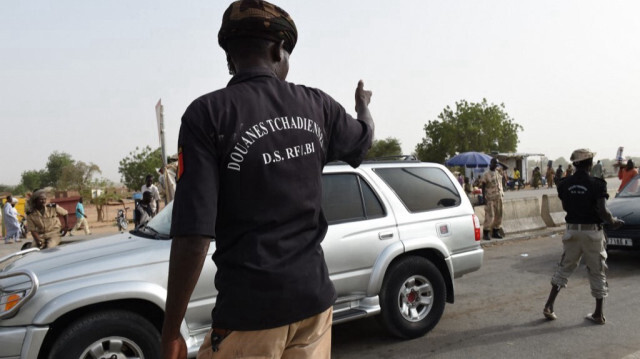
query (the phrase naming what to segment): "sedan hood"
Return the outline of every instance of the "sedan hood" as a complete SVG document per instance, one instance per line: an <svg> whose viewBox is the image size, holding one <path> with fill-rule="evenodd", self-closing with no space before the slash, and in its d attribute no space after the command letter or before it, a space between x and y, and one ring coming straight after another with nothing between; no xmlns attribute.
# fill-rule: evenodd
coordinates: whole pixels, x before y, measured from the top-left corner
<svg viewBox="0 0 640 359"><path fill-rule="evenodd" d="M89 275L96 273L115 270L130 267L143 266L151 263L168 262L171 242L170 240L157 240L140 237L126 233L95 239L86 240L65 244L57 247L27 254L5 268L5 272L23 269L27 269L35 273L39 278L42 284L62 278L75 278Z"/></svg>
<svg viewBox="0 0 640 359"><path fill-rule="evenodd" d="M613 215L628 224L640 224L640 197L636 197L622 198L618 197L608 201L607 206Z"/></svg>

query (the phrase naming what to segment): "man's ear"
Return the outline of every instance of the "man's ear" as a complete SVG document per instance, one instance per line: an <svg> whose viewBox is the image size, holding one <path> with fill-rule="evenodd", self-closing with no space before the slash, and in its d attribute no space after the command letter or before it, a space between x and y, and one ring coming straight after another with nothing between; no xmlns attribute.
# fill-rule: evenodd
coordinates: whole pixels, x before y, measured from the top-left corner
<svg viewBox="0 0 640 359"><path fill-rule="evenodd" d="M274 62L279 62L282 60L283 56L282 51L286 51L284 48L284 40L280 40L279 42L275 42L270 48L271 55Z"/></svg>

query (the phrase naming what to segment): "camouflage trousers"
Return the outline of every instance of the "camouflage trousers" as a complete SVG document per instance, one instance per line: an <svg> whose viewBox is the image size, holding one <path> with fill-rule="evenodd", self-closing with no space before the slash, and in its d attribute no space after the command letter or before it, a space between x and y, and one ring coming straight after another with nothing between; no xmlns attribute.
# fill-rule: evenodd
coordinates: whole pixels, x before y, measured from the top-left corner
<svg viewBox="0 0 640 359"><path fill-rule="evenodd" d="M562 239L563 243L563 253L557 269L551 280L551 284L555 286L567 287L568 279L578 266L581 259L584 259L588 273L592 296L597 299L606 297L608 294L608 287L606 279L606 266L607 253L605 247L605 238L602 230L573 230L567 229Z"/></svg>

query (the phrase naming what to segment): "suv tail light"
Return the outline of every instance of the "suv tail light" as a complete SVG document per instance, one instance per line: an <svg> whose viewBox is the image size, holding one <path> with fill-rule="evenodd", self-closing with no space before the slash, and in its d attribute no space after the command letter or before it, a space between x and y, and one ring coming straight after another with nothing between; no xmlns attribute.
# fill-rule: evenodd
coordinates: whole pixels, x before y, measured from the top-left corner
<svg viewBox="0 0 640 359"><path fill-rule="evenodd" d="M475 242L476 241L480 241L481 239L481 229L479 219L475 214L472 216L474 227Z"/></svg>

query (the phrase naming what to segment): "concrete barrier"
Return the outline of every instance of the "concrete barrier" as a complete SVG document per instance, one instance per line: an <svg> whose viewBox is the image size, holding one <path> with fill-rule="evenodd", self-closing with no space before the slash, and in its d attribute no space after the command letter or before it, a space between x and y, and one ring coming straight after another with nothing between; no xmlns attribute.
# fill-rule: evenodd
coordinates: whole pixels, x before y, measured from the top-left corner
<svg viewBox="0 0 640 359"><path fill-rule="evenodd" d="M546 194L542 196L541 216L547 227L556 227L565 224L565 219L566 213L563 208L561 201L557 195L548 195Z"/></svg>
<svg viewBox="0 0 640 359"><path fill-rule="evenodd" d="M540 203L537 197L513 199L503 201L503 221L502 226L505 234L518 233L543 229L547 227L540 214ZM484 206L478 206L474 208L475 214L479 217L481 225L484 223Z"/></svg>

